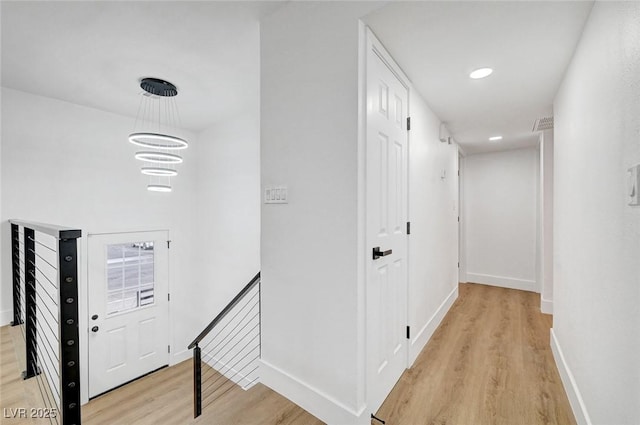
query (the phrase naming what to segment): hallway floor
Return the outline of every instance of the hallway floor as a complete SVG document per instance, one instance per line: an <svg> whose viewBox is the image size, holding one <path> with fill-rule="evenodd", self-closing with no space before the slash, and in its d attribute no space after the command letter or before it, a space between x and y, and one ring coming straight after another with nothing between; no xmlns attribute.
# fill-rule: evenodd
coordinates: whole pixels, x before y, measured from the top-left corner
<svg viewBox="0 0 640 425"><path fill-rule="evenodd" d="M459 284L459 297L411 369L405 372L376 415L385 420L388 425L422 424L445 425L530 425L545 424L572 425L576 423L552 356L549 331L552 324L552 316L540 313L540 295L535 293L475 284Z"/></svg>
<svg viewBox="0 0 640 425"><path fill-rule="evenodd" d="M530 425L544 424L574 425L575 421L554 362L549 344L549 331L552 321L551 316L539 313L539 294L474 284L460 284L459 297L412 368L406 371L376 415L391 425ZM235 425L321 425L321 421L266 387L260 384L245 392L238 387L216 402L217 406L207 406L198 420L192 419L192 362L187 360L173 367L166 368L95 399L83 407L83 425L146 424L181 425L190 423ZM20 366L16 358L16 346L20 348L20 331L6 326L0 329L1 351L1 371L0 408L38 406L37 389L33 380L23 381L19 376ZM4 418L1 422L8 425L50 423L45 420L25 421Z"/></svg>

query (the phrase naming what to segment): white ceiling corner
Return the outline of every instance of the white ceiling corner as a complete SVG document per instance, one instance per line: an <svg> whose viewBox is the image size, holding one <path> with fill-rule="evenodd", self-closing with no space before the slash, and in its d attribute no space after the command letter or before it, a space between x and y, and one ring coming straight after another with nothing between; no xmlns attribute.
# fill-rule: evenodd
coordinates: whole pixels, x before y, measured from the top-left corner
<svg viewBox="0 0 640 425"><path fill-rule="evenodd" d="M256 105L259 88L259 20L286 3L267 1L157 1L149 2L99 1L2 1L2 86L11 88L133 117L139 104L138 80L142 77L157 77L173 82L180 89L177 99L184 128L199 132L218 121ZM553 98L579 38L593 2L518 1L504 2L414 2L394 1L365 17L365 21L382 41L439 118L446 122L454 137L468 153L527 146L537 142L537 136L530 131L536 118L551 114ZM468 72L483 65L494 68L494 75L482 80L469 80ZM503 142L490 144L486 139L495 134L504 135Z"/></svg>
<svg viewBox="0 0 640 425"><path fill-rule="evenodd" d="M2 1L2 86L119 114L135 117L139 103L139 78L154 77L170 81L178 87L177 101L183 127L193 131L199 131L224 118L242 111L248 107L254 108L259 98L259 19L281 6L283 2L207 1L196 2L170 1L42 1L12 2Z"/></svg>
<svg viewBox="0 0 640 425"><path fill-rule="evenodd" d="M519 1L478 1L404 2L394 2L371 14L364 19L399 64L438 117L445 122L454 137L468 154L533 146L538 142L538 135L531 132L536 118L552 115L553 99L572 56L593 3L584 1L545 1L541 2ZM495 73L485 79L471 80L468 76L471 71L483 67L492 67ZM502 134L503 140L499 142L489 142L488 137Z"/></svg>

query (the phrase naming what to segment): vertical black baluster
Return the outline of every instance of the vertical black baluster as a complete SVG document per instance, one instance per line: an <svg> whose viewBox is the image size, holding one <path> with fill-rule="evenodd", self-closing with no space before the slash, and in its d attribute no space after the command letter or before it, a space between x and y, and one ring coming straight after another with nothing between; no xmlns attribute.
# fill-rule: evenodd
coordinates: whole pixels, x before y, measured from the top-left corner
<svg viewBox="0 0 640 425"><path fill-rule="evenodd" d="M77 238L64 238L64 232L61 232L58 244L58 258L59 312L60 372L61 400L60 404L62 425L81 425L79 353L78 302L78 283Z"/></svg>
<svg viewBox="0 0 640 425"><path fill-rule="evenodd" d="M21 286L20 271L19 234L19 226L16 224L11 224L12 268L13 296L13 320L11 323L12 326L16 326L22 324L21 300L20 284Z"/></svg>
<svg viewBox="0 0 640 425"><path fill-rule="evenodd" d="M38 360L37 347L37 336L36 297L35 264L35 233L33 229L24 227L24 248L25 270L25 303L26 317L25 321L26 355L26 369L23 373L23 378L27 379L37 375L39 372L37 364Z"/></svg>
<svg viewBox="0 0 640 425"><path fill-rule="evenodd" d="M262 332L261 317L262 309L261 296L262 298L261 289L261 277L259 277L258 286L259 297L258 298L258 311L259 333L259 359L261 359L262 345Z"/></svg>
<svg viewBox="0 0 640 425"><path fill-rule="evenodd" d="M202 386L201 355L201 351L200 347L196 344L193 350L194 382L194 418L200 416L202 411Z"/></svg>

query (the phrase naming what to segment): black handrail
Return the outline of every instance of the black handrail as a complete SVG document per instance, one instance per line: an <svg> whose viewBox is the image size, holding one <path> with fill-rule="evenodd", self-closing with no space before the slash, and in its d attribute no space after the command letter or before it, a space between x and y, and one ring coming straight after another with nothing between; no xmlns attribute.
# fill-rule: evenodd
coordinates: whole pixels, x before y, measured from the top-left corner
<svg viewBox="0 0 640 425"><path fill-rule="evenodd" d="M260 280L260 272L258 272L244 288L243 288L211 322L194 340L188 347L188 349L192 349L197 346L222 319L232 310L234 306L238 304L242 299Z"/></svg>
<svg viewBox="0 0 640 425"><path fill-rule="evenodd" d="M80 238L82 233L80 229L56 225L34 222L23 221L21 220L10 219L9 223L32 229L38 232L47 234L59 239L75 239Z"/></svg>

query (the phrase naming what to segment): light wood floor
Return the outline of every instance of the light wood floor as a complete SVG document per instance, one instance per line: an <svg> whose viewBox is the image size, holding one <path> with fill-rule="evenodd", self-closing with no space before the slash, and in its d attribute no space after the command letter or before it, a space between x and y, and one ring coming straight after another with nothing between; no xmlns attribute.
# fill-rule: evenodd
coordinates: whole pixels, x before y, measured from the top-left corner
<svg viewBox="0 0 640 425"><path fill-rule="evenodd" d="M203 408L203 415L193 420L193 398L192 361L188 360L175 366L163 369L92 400L82 407L82 425L183 425L187 424L244 425L291 425L295 424L322 425L321 421L288 400L263 385L258 384L246 391L237 386ZM16 352L24 353L24 343L20 343L22 337L18 329L5 326L0 328L1 345L0 350L1 381L0 392L0 410L21 407L44 407L35 378L23 381L20 374L25 364L19 364ZM10 425L47 425L50 421L43 419L22 419L2 418L0 423ZM207 375L209 380L216 380L216 376Z"/></svg>
<svg viewBox="0 0 640 425"><path fill-rule="evenodd" d="M554 362L549 343L549 330L552 324L552 316L540 314L540 296L534 293L474 284L459 284L459 297L411 369L406 371L376 415L392 425L417 424L450 425L527 425L547 424L572 425L576 423Z"/></svg>
<svg viewBox="0 0 640 425"><path fill-rule="evenodd" d="M391 425L531 425L545 424L574 425L574 420L550 351L549 342L550 316L539 313L539 294L471 284L461 284L459 298L411 369L406 371L376 415ZM212 405L206 406L201 417L196 420L192 419L192 361L187 361L165 369L95 399L83 407L83 424L88 425L148 425L218 424L223 425L320 425L321 421L259 383L246 392L238 388L230 391ZM18 373L24 367L17 362L13 340L22 336L3 326L0 330L1 379L0 408L39 406L32 380L22 381ZM44 420L24 421L0 418L6 425L45 424Z"/></svg>
<svg viewBox="0 0 640 425"><path fill-rule="evenodd" d="M38 423L29 418L20 418L10 419L4 418L5 414L5 409L11 409L37 407L44 407L44 404L39 397L34 396L38 394L37 383L33 380L24 381L20 373L25 369L24 362L20 363L16 354L17 350L24 350L24 342L21 334L18 328L12 328L8 326L4 326L0 328L0 408L2 408L2 416L0 416L0 423L15 425L35 424Z"/></svg>

